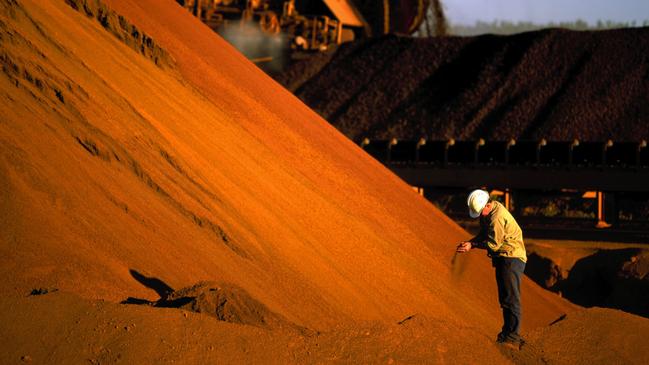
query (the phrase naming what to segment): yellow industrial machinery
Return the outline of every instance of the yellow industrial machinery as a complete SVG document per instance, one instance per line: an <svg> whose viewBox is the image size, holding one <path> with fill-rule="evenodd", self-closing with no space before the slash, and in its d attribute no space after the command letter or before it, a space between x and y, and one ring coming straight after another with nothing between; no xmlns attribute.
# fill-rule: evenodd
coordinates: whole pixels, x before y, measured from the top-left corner
<svg viewBox="0 0 649 365"><path fill-rule="evenodd" d="M218 33L238 25L242 30L249 29L248 25L253 24L266 35L284 34L288 39L292 49L308 51L326 50L331 46L362 37L395 32L409 34L415 32L425 17L429 4L429 0L388 0L378 1L358 0L353 2L348 0L325 0L319 1L295 0L176 0L184 7L190 11Z"/></svg>
<svg viewBox="0 0 649 365"><path fill-rule="evenodd" d="M238 26L242 32L249 28L249 24L253 24L266 35L274 35L282 32L288 37L292 48L302 50L325 50L331 45L354 39L354 32L351 28L362 28L365 23L361 18L347 2L334 1L335 5L328 12L320 11L307 16L301 13L300 8L296 7L295 0L286 1L266 0L177 0L181 4L217 32L221 32L229 28Z"/></svg>

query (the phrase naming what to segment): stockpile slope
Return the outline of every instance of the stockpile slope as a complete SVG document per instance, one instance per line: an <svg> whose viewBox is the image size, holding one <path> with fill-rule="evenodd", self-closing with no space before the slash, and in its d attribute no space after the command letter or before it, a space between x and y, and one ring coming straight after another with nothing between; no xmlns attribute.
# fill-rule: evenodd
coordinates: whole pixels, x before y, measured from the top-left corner
<svg viewBox="0 0 649 365"><path fill-rule="evenodd" d="M501 362L506 360L491 343L500 323L492 271L480 251L453 260L453 247L468 234L288 93L172 1L107 1L108 7L96 1L1 1L2 53L0 148L0 259L2 320L0 357L6 363L33 360L58 363L99 362L123 359L199 363L208 361L303 362L340 359L352 362L384 362L398 355L412 363L428 359ZM573 307L525 280L526 333L553 320ZM204 316L156 306L211 311ZM120 305L121 301L151 306Z"/></svg>
<svg viewBox="0 0 649 365"><path fill-rule="evenodd" d="M451 37L426 39L391 36L346 45L334 54L317 57L314 63L305 62L294 65L276 78L338 129L351 138L445 139L449 138L506 140L510 138L527 139L571 140L575 138L591 141L613 140L636 141L649 138L649 85L646 81L649 74L649 28L639 28L590 32L581 32L553 29L508 36Z"/></svg>
<svg viewBox="0 0 649 365"><path fill-rule="evenodd" d="M3 81L3 238L3 276L13 278L2 283L3 287L25 293L35 288L56 288L88 298L120 301L129 298L154 301L172 291L204 281L233 283L273 311L300 325L318 328L346 319L380 319L399 320L411 314L439 311L442 315L461 320L453 306L472 307L475 299L485 305L471 316L491 318L495 301L467 283L466 293L455 290L450 264L454 244L467 234L355 146L174 3L115 1L106 3L81 1L5 2L5 71ZM492 328L499 322L494 318L480 323ZM485 261L470 270L489 271ZM551 320L556 311L551 309L543 320Z"/></svg>

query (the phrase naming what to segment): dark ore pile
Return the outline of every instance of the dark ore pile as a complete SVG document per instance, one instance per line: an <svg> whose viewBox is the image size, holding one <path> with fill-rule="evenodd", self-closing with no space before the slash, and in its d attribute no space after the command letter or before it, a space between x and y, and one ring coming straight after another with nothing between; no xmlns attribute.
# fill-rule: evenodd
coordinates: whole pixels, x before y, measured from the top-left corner
<svg viewBox="0 0 649 365"><path fill-rule="evenodd" d="M343 45L335 53L317 55L292 65L276 79L351 139L416 139L422 137L433 139L453 138L462 140L482 138L493 140L531 139L600 141L610 139L618 141L639 141L649 136L649 28L580 32L552 29L509 36L486 35L477 37L413 38L392 35Z"/></svg>

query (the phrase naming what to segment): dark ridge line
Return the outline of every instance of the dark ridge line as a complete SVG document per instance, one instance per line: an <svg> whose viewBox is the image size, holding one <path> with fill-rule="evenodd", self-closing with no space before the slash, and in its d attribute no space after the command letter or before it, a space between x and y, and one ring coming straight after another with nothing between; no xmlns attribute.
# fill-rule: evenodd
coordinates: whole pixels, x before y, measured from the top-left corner
<svg viewBox="0 0 649 365"><path fill-rule="evenodd" d="M165 49L161 47L150 37L128 21L126 18L107 7L104 3L99 0L65 0L65 3L75 10L97 20L101 26L122 42L148 59L154 62L158 67L175 69L175 63L174 59Z"/></svg>

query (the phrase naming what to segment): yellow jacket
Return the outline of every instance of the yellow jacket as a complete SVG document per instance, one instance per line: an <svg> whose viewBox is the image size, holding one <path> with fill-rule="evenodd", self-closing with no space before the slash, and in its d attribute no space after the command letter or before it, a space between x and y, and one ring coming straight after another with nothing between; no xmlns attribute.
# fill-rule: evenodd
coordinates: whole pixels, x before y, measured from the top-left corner
<svg viewBox="0 0 649 365"><path fill-rule="evenodd" d="M518 258L524 262L528 261L527 260L526 252L521 229L509 211L499 202L493 201L493 207L490 213L486 216L480 216L480 225L481 229L479 234L470 241L478 245L478 247L487 249L489 257L497 257Z"/></svg>

